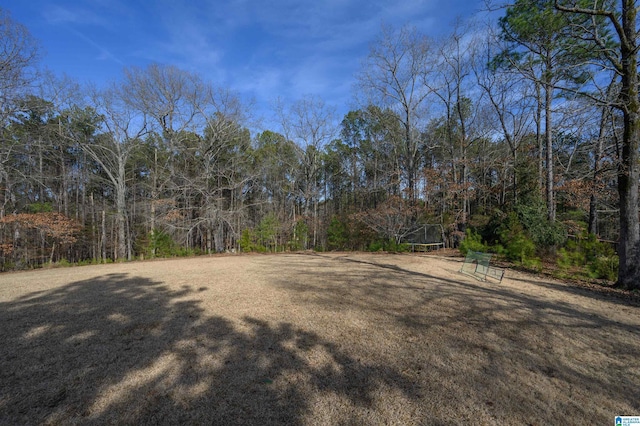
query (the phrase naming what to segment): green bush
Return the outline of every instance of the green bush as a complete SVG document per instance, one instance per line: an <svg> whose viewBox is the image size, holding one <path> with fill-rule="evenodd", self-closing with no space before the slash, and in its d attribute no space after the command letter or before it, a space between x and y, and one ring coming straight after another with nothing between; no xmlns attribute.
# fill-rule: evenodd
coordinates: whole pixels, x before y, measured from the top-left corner
<svg viewBox="0 0 640 426"><path fill-rule="evenodd" d="M582 269L585 275L591 278L600 278L615 281L617 276L619 260L613 249L609 244L600 242L594 234L588 234L585 232L575 240L569 240L563 248L559 250L556 262L561 270L566 273L572 268Z"/></svg>
<svg viewBox="0 0 640 426"><path fill-rule="evenodd" d="M32 203L27 206L27 210L31 213L41 213L52 212L54 211L53 206L51 203L45 202L35 202L37 203Z"/></svg>
<svg viewBox="0 0 640 426"><path fill-rule="evenodd" d="M396 253L405 252L409 251L411 245L404 243L398 243L393 239L389 239L387 240L376 240L370 243L368 247L368 251L374 252L385 251L392 253Z"/></svg>
<svg viewBox="0 0 640 426"><path fill-rule="evenodd" d="M368 251L372 252L376 252L383 251L384 247L384 245L382 241L374 241L369 244Z"/></svg>
<svg viewBox="0 0 640 426"><path fill-rule="evenodd" d="M179 247L179 248L174 249L172 253L173 256L181 257L185 257L196 256L202 254L201 250L192 248Z"/></svg>
<svg viewBox="0 0 640 426"><path fill-rule="evenodd" d="M146 251L148 257L168 257L174 255L175 244L173 240L170 235L160 230L155 230L150 232L148 238L149 243L145 251Z"/></svg>
<svg viewBox="0 0 640 426"><path fill-rule="evenodd" d="M348 229L346 223L340 220L334 216L331 220L327 232L327 241L329 250L341 250L345 249L349 241L349 234Z"/></svg>
<svg viewBox="0 0 640 426"><path fill-rule="evenodd" d="M480 252L484 252L488 251L487 245L482 242L482 237L477 232L473 231L468 227L465 233L465 237L460 243L459 249L462 254L466 256L469 251Z"/></svg>
<svg viewBox="0 0 640 426"><path fill-rule="evenodd" d="M254 241L255 237L253 233L250 229L244 229L242 232L241 237L239 241L240 250L243 252L249 252L254 251L255 244Z"/></svg>
<svg viewBox="0 0 640 426"><path fill-rule="evenodd" d="M196 255L201 253L202 250L183 247L175 243L169 234L160 230L155 230L149 233L145 238L140 238L138 242L141 246L146 240L146 245L142 246L142 250L140 252L145 258L164 257L183 257ZM99 258L96 262L100 262Z"/></svg>
<svg viewBox="0 0 640 426"><path fill-rule="evenodd" d="M542 271L542 264L540 260L536 258L526 258L521 264L524 268L534 272L538 273Z"/></svg>
<svg viewBox="0 0 640 426"><path fill-rule="evenodd" d="M519 262L523 265L529 261L535 260L536 247L534 242L525 235L524 232L520 232L514 235L511 235L509 241L505 241L505 255L509 260Z"/></svg>
<svg viewBox="0 0 640 426"><path fill-rule="evenodd" d="M2 263L1 267L1 271L4 272L14 270L16 269L16 266L14 262L10 261L6 261Z"/></svg>
<svg viewBox="0 0 640 426"><path fill-rule="evenodd" d="M617 280L619 264L619 258L616 254L612 256L598 256L593 262L589 264L589 268L595 277L605 279L609 281L615 281Z"/></svg>
<svg viewBox="0 0 640 426"><path fill-rule="evenodd" d="M561 270L566 273L571 267L575 265L574 260L572 254L574 253L569 251L563 247L557 253L556 263Z"/></svg>
<svg viewBox="0 0 640 426"><path fill-rule="evenodd" d="M74 265L65 258L61 258L60 260L52 264L53 267L69 267Z"/></svg>
<svg viewBox="0 0 640 426"><path fill-rule="evenodd" d="M509 260L516 262L529 269L537 269L539 261L535 256L536 252L536 245L527 233L517 213L511 211L498 229L499 237L502 248L501 253Z"/></svg>
<svg viewBox="0 0 640 426"><path fill-rule="evenodd" d="M567 240L567 233L563 224L557 221L550 223L547 218L547 211L543 202L539 201L526 204L519 203L515 208L519 222L537 247L555 247L564 244Z"/></svg>
<svg viewBox="0 0 640 426"><path fill-rule="evenodd" d="M255 233L257 240L257 245L256 249L259 251L277 251L278 232L280 227L280 224L276 216L272 213L271 213L262 218L255 231Z"/></svg>
<svg viewBox="0 0 640 426"><path fill-rule="evenodd" d="M384 246L385 251L387 251L393 253L398 253L405 252L409 251L410 245L405 243L398 243L393 239L389 239Z"/></svg>
<svg viewBox="0 0 640 426"><path fill-rule="evenodd" d="M301 219L297 221L294 227L293 234L291 239L288 244L291 251L295 251L304 250L307 245L309 228L305 221Z"/></svg>

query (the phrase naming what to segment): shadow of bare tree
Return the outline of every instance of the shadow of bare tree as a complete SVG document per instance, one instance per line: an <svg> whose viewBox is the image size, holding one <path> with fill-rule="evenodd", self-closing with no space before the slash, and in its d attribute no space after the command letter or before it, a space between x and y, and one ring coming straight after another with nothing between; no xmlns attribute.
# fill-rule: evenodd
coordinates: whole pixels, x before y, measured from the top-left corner
<svg viewBox="0 0 640 426"><path fill-rule="evenodd" d="M579 419L589 424L601 424L609 421L619 412L640 412L637 384L640 380L637 357L640 352L640 331L637 320L637 309L619 299L613 299L570 287L556 287L544 282L527 282L537 293L531 294L515 285L476 282L462 275L454 279L438 274L408 269L395 263L393 256L321 255L307 258L305 268L298 263L278 270L278 281L282 287L299 294L296 302L333 313L336 317L357 311L367 318L369 333L377 333L376 329L395 330L389 339L403 340L396 368L410 372L426 401L440 400L440 412L450 412L457 421L521 424L549 424L556 418ZM628 309L632 314L629 321L607 315L607 309ZM428 370L428 378L420 372ZM337 262L347 267L335 267ZM452 273L459 268L452 265Z"/></svg>
<svg viewBox="0 0 640 426"><path fill-rule="evenodd" d="M293 425L306 423L316 395L328 393L349 404L366 409L372 405L380 386L391 388L407 400L419 401L422 397L415 381L392 366L360 360L336 343L322 338L316 333L286 322L274 324L247 315L239 324L223 317L206 315L196 294L207 289L187 286L174 290L163 283L125 274L110 274L45 291L34 292L0 305L0 424L286 424ZM317 422L350 424L355 421L347 416ZM445 424L434 416L432 424Z"/></svg>

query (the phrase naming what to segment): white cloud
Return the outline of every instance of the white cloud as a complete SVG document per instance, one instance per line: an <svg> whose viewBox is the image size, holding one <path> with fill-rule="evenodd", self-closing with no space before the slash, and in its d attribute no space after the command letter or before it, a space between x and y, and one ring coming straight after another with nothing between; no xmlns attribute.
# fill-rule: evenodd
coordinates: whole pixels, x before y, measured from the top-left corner
<svg viewBox="0 0 640 426"><path fill-rule="evenodd" d="M107 16L98 13L98 11L86 9L81 7L68 8L58 5L47 5L43 11L43 16L50 24L59 25L88 26L97 26L103 28L111 28L112 24Z"/></svg>
<svg viewBox="0 0 640 426"><path fill-rule="evenodd" d="M246 69L235 77L233 83L235 89L241 92L249 93L262 99L268 99L275 98L277 93L283 88L284 78L282 70L276 67L270 66L263 66L254 68Z"/></svg>
<svg viewBox="0 0 640 426"><path fill-rule="evenodd" d="M83 40L94 48L98 51L96 54L95 59L103 61L106 60L112 61L117 63L120 65L125 65L123 61L113 54L112 55L111 51L101 45L81 32L74 29L69 30L78 37Z"/></svg>
<svg viewBox="0 0 640 426"><path fill-rule="evenodd" d="M64 6L66 0L61 0L58 5L45 7L49 23L82 29L76 34L98 50L97 58L125 65L120 58L126 58L127 65L144 65L149 62L167 63L198 73L215 84L223 85L256 98L257 103L266 105L277 97L292 101L307 94L317 95L334 104L348 102L354 82L354 75L360 68L361 60L367 55L369 46L379 34L383 23L398 27L409 22L422 32L445 32L454 18L447 8L467 9L483 0L451 0L446 4L432 0L326 0L311 2L295 0L222 0L216 1L192 0L141 0L131 3L120 0L76 0L79 6ZM91 32L84 26L93 26L103 34Z"/></svg>

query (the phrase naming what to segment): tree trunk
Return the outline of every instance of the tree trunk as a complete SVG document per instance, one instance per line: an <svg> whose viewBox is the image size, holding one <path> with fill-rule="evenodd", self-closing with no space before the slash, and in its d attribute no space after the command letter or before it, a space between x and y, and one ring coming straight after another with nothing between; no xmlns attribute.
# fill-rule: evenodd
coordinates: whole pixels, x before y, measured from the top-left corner
<svg viewBox="0 0 640 426"><path fill-rule="evenodd" d="M93 192L90 193L91 217L91 235L92 239L91 244L91 256L93 260L97 260L101 257L99 256L100 251L99 244L97 236L97 219L94 199Z"/></svg>
<svg viewBox="0 0 640 426"><path fill-rule="evenodd" d="M121 165L122 178L116 187L116 208L117 240L117 259L125 259L127 256L126 223L126 188L124 178L124 164Z"/></svg>
<svg viewBox="0 0 640 426"><path fill-rule="evenodd" d="M623 69L622 77L621 100L625 107L623 111L624 121L622 157L618 167L618 190L620 201L620 235L618 252L620 261L618 279L618 286L629 289L640 289L640 233L638 213L639 148L640 128L640 102L638 98L638 73L636 18L637 11L633 0L622 0L622 22L627 42L621 42L621 61Z"/></svg>
<svg viewBox="0 0 640 426"><path fill-rule="evenodd" d="M542 115L543 105L540 91L540 84L536 82L535 84L536 94L536 100L537 102L535 118L536 126L536 138L538 154L538 184L541 192L544 185L544 145L543 141L541 128L542 120Z"/></svg>
<svg viewBox="0 0 640 426"><path fill-rule="evenodd" d="M49 264L53 264L54 256L56 245L55 240L52 244L52 246L49 258Z"/></svg>
<svg viewBox="0 0 640 426"><path fill-rule="evenodd" d="M511 151L512 155L513 163L512 184L513 188L512 187L513 201L514 205L517 205L518 201L518 189L517 191L518 184L517 173L518 165L518 161L517 150L513 146Z"/></svg>
<svg viewBox="0 0 640 426"><path fill-rule="evenodd" d="M102 213L101 234L102 234L101 239L100 245L101 247L101 255L103 263L107 263L107 251L106 249L107 245L106 222L106 212L104 206L103 207Z"/></svg>
<svg viewBox="0 0 640 426"><path fill-rule="evenodd" d="M411 132L411 117L408 110L406 113L405 132L406 154L405 168L406 166L407 179L409 195L409 200L413 203L415 200L415 171L414 173L415 164L414 157L415 157L413 144Z"/></svg>
<svg viewBox="0 0 640 426"><path fill-rule="evenodd" d="M159 195L158 186L158 152L157 148L154 148L154 157L153 170L152 183L151 194L150 217L150 237L152 241L151 245L152 249L151 256L154 257L156 256L157 250L155 242L156 232L156 206Z"/></svg>
<svg viewBox="0 0 640 426"><path fill-rule="evenodd" d="M554 192L554 175L553 152L552 114L552 106L553 86L547 82L544 87L545 93L545 126L546 158L546 198L548 213L547 217L549 222L554 222L556 218L556 210Z"/></svg>
<svg viewBox="0 0 640 426"><path fill-rule="evenodd" d="M605 127L606 125L608 108L603 106L601 117L598 138L594 147L594 161L593 176L591 184L591 192L589 210L588 232L591 234L598 234L598 229L597 224L598 220L597 203L598 184L600 171L600 163L602 158L603 146L603 141L605 134ZM610 89L613 85L613 81L610 87Z"/></svg>

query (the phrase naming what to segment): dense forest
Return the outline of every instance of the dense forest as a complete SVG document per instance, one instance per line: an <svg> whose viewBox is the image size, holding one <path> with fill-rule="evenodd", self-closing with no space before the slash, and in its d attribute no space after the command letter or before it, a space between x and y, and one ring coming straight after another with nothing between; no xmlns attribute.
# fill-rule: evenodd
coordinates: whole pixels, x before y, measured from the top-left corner
<svg viewBox="0 0 640 426"><path fill-rule="evenodd" d="M318 96L308 96L288 104L279 101L272 112L271 128L262 128L250 103L228 88L216 86L201 76L166 63L124 69L121 78L104 88L86 87L39 69L39 43L6 11L0 11L0 259L1 270L30 268L53 262L88 263L227 251L344 250L401 250L405 242L444 242L445 246L496 251L526 267L537 268L539 256L555 258L565 270L588 263L591 275L611 279L628 288L640 287L640 231L638 225L638 185L640 113L637 74L638 28L635 1L520 0L500 9L496 22L469 22L452 27L450 35L435 41L409 26L399 28L383 27L361 64L354 96L360 106L341 117Z"/></svg>

